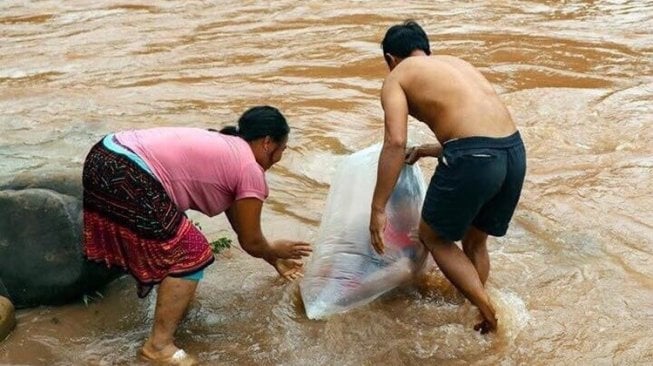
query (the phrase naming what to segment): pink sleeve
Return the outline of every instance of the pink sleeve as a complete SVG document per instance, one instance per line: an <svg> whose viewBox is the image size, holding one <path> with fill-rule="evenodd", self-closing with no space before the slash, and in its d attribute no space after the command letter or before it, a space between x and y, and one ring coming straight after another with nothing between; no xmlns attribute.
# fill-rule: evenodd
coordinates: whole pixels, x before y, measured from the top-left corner
<svg viewBox="0 0 653 366"><path fill-rule="evenodd" d="M268 195L268 188L264 172L257 163L252 163L242 168L240 179L237 186L235 196L235 200L246 198L256 198L264 202Z"/></svg>

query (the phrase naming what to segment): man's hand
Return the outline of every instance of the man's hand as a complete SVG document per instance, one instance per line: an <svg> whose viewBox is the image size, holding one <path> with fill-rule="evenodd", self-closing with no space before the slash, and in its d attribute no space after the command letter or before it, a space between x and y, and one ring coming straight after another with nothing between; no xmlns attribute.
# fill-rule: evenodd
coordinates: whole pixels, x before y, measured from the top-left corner
<svg viewBox="0 0 653 366"><path fill-rule="evenodd" d="M413 147L409 147L406 151L405 158L405 163L411 165L412 165L416 162L422 157L423 157L421 153L420 146L411 146Z"/></svg>
<svg viewBox="0 0 653 366"><path fill-rule="evenodd" d="M274 256L280 259L300 259L307 256L311 254L312 249L309 243L297 241L283 240L276 240L271 246L272 252Z"/></svg>
<svg viewBox="0 0 653 366"><path fill-rule="evenodd" d="M371 237L371 243L377 253L384 254L384 248L383 235L385 228L387 218L385 212L386 211L372 209L369 228Z"/></svg>
<svg viewBox="0 0 653 366"><path fill-rule="evenodd" d="M274 264L272 264L279 274L281 276L285 279L291 281L303 277L303 263L301 260L291 259L277 259Z"/></svg>
<svg viewBox="0 0 653 366"><path fill-rule="evenodd" d="M411 165L418 161L420 158L427 157L439 157L442 153L442 146L439 144L425 144L418 146L413 146L407 149L406 150L404 163Z"/></svg>

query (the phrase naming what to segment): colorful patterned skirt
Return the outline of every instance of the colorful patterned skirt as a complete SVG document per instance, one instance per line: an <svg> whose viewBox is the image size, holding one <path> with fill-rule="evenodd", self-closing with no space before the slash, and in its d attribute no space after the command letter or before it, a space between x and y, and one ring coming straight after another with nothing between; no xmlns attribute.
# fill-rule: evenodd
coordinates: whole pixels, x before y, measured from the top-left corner
<svg viewBox="0 0 653 366"><path fill-rule="evenodd" d="M155 284L159 283L167 276L182 277L201 270L213 262L214 256L206 238L174 204L159 181L128 158L106 148L100 140L91 150L86 158L83 171L83 210L84 230L83 237L85 253L88 259L105 263L109 267L118 266L132 274L138 282L138 296L145 297Z"/></svg>

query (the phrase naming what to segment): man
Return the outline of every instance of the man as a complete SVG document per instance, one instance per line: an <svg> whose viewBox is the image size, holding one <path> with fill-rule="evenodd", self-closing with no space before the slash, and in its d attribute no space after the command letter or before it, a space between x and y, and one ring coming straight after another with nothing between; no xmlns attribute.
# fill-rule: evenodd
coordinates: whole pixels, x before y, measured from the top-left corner
<svg viewBox="0 0 653 366"><path fill-rule="evenodd" d="M445 276L479 309L483 320L473 328L484 334L497 328L497 319L484 286L488 277L490 265L486 243L488 235L503 236L506 232L520 195L526 168L524 145L507 109L483 75L470 64L453 56L431 56L428 38L422 28L412 20L389 28L382 42L383 53L390 70L383 84L381 99L385 117L385 132L383 148L380 155L370 223L371 242L376 251L382 255L384 248L382 236L386 223L385 207L404 162L411 164L425 156L438 157L438 165L427 190L419 230L420 239L429 251ZM430 144L406 150L408 114L425 123L433 132L439 144ZM462 240L462 251L454 242Z"/></svg>

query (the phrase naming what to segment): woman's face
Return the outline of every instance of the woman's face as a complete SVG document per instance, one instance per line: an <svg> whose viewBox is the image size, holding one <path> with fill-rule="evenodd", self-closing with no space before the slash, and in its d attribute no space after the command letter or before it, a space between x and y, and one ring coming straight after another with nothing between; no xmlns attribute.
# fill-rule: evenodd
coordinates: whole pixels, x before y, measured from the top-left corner
<svg viewBox="0 0 653 366"><path fill-rule="evenodd" d="M266 137L253 145L257 147L253 147L257 161L266 171L279 161L280 161L287 146L288 137L287 136L278 142L274 141L270 136L266 136Z"/></svg>
<svg viewBox="0 0 653 366"><path fill-rule="evenodd" d="M274 141L271 143L272 147L270 154L270 166L274 165L275 164L281 160L283 153L287 147L287 143L288 137L286 136L282 141L278 142L274 142Z"/></svg>

